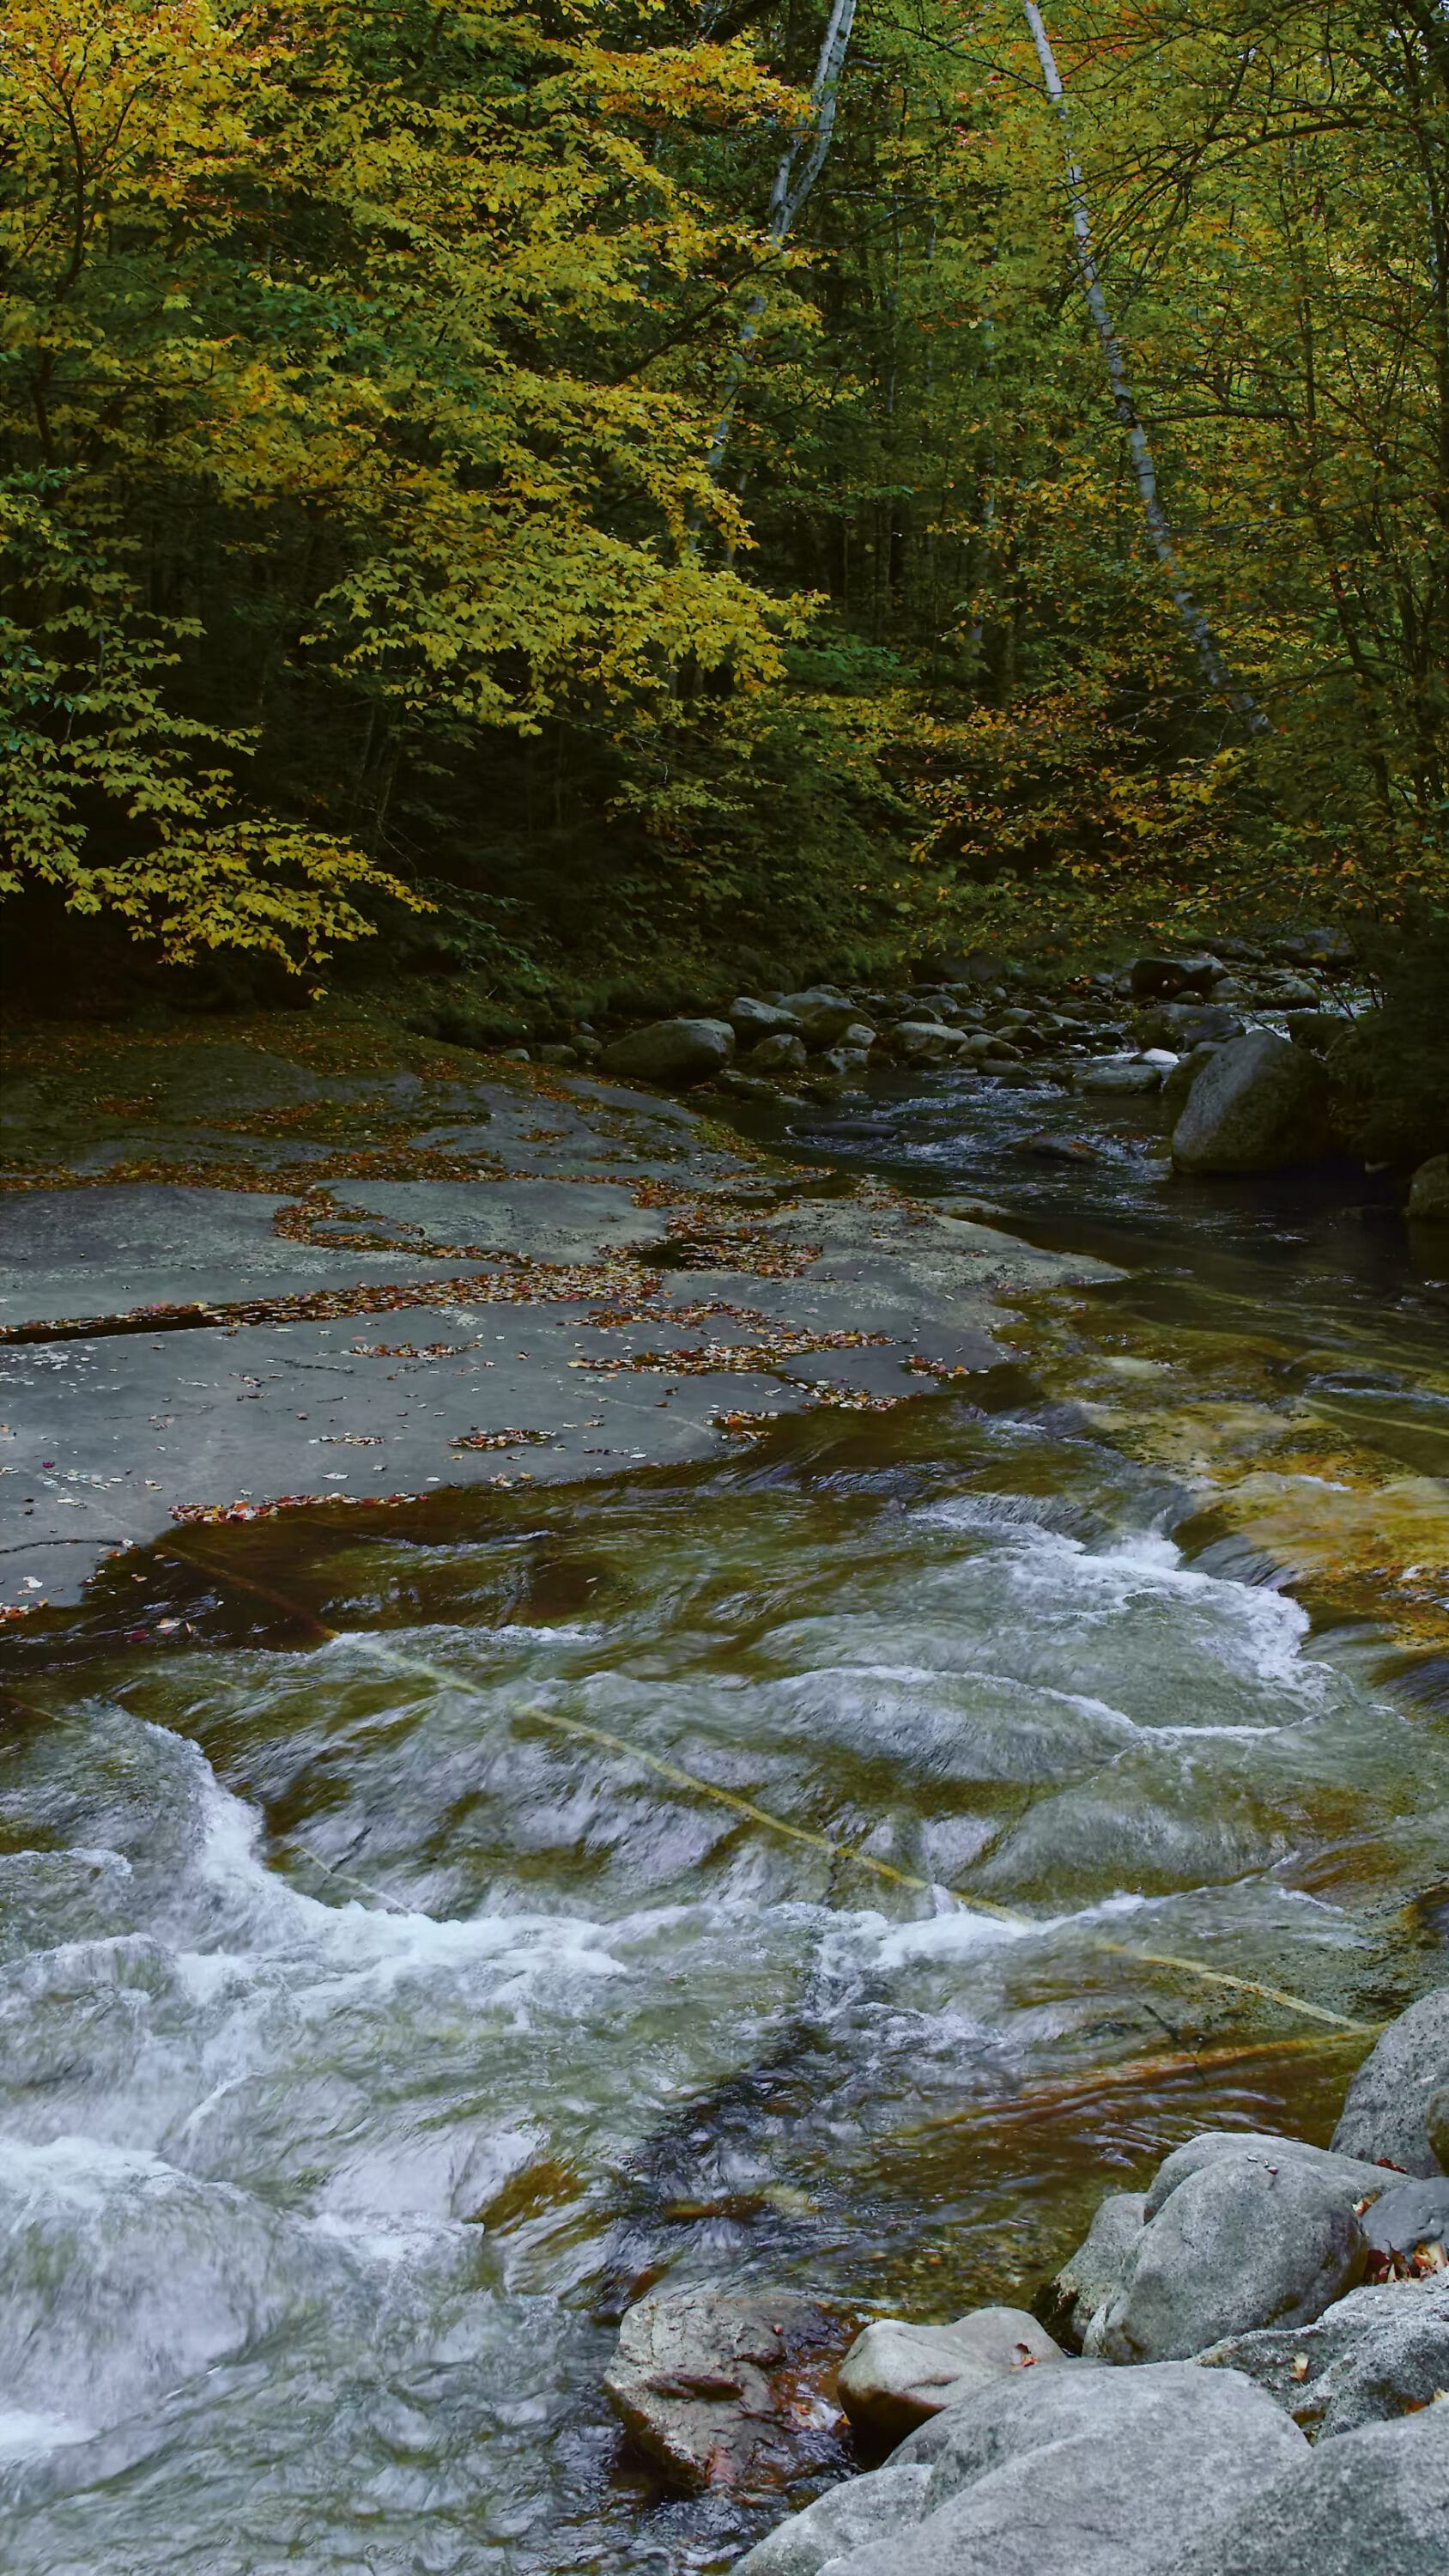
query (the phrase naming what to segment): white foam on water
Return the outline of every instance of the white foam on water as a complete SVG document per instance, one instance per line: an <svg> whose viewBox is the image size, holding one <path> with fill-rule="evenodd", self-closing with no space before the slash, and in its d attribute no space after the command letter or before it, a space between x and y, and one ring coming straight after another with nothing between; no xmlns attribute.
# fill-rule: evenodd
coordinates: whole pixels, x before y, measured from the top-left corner
<svg viewBox="0 0 1449 2576"><path fill-rule="evenodd" d="M1176 1543L1160 1531L1132 1532L1098 1548L1039 1523L1015 1524L1010 1543L995 1556L1029 1600L1049 1588L1054 1612L1090 1620L1127 1607L1134 1598L1155 1595L1189 1602L1216 1615L1221 1629L1215 1646L1221 1660L1234 1661L1236 1648L1254 1678L1306 1695L1321 1693L1328 1669L1302 1652L1311 1625L1307 1612L1286 1592L1189 1567ZM948 1527L981 1527L981 1498L962 1497L929 1507L917 1516L920 1522Z"/></svg>
<svg viewBox="0 0 1449 2576"><path fill-rule="evenodd" d="M92 2439L96 2430L94 2426L67 2416L0 2407L0 2460L12 2463L42 2457L55 2450Z"/></svg>

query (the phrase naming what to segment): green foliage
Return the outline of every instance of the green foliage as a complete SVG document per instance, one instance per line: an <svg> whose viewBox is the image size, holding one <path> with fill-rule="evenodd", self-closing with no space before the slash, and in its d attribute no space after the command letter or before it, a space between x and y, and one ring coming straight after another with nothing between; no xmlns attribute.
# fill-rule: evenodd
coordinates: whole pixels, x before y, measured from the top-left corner
<svg viewBox="0 0 1449 2576"><path fill-rule="evenodd" d="M781 147L799 130L824 15L727 6L708 21L674 0L13 0L0 26L0 625L5 886L44 883L178 957L241 947L307 966L374 927L373 955L461 972L482 995L696 982L725 954L761 982L936 942L1206 928L1259 912L1408 920L1449 887L1449 34L1430 3L1136 0L1130 11L1055 0L1049 14L1099 261L1187 580L1268 723L1256 732L1204 680L1150 543L1073 257L1062 149L1019 0L864 0L829 159L788 245L770 240L766 214ZM725 472L706 471L713 429L736 388Z"/></svg>

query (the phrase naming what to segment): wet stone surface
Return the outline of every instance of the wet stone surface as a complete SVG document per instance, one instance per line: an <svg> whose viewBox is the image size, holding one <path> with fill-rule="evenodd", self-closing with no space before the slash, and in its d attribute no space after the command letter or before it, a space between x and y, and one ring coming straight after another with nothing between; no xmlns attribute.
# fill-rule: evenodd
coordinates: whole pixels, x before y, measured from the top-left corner
<svg viewBox="0 0 1449 2576"><path fill-rule="evenodd" d="M891 1404L930 1390L910 1362L981 1371L999 1357L988 1323L995 1290L1094 1272L970 1223L833 1204L799 1209L800 1178L782 1163L763 1171L712 1143L686 1107L583 1078L541 1093L475 1079L471 1123L396 1137L393 1162L477 1158L472 1178L343 1176L290 1193L131 1179L11 1193L0 1287L0 1602L74 1601L105 1551L153 1537L175 1516L437 1492L443 1486L581 1477L710 1458L751 1418L776 1419L822 1397ZM147 1112L219 1092L234 1120L280 1101L290 1115L348 1107L365 1087L238 1046L207 1049L191 1083L173 1067Z"/></svg>

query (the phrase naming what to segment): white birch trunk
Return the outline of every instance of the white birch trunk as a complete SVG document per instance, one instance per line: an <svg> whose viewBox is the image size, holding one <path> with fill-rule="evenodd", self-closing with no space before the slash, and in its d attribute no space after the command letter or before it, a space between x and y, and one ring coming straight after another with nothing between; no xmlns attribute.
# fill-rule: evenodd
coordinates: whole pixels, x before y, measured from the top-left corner
<svg viewBox="0 0 1449 2576"><path fill-rule="evenodd" d="M1149 536L1208 687L1245 718L1252 730L1264 730L1267 721L1248 692L1232 683L1208 621L1189 588L1177 554L1171 527L1159 496L1151 446L1133 396L1122 349L1101 284L1092 246L1090 215L1082 170L1075 158L1066 96L1038 0L1021 0L1048 95L1062 128L1076 263L1101 350L1117 418L1126 433L1142 509Z"/></svg>
<svg viewBox="0 0 1449 2576"><path fill-rule="evenodd" d="M811 89L812 124L790 144L779 163L771 195L767 231L772 250L783 246L822 169L830 147L837 111L839 86L853 28L857 0L834 0ZM725 392L707 453L707 471L718 480L736 410L767 299L763 289L756 290L746 308L726 380Z"/></svg>

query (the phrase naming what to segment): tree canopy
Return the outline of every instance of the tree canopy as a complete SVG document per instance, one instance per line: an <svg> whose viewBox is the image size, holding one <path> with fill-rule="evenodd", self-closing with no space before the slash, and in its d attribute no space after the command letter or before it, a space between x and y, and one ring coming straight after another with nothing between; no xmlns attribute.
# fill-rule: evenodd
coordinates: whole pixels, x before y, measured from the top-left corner
<svg viewBox="0 0 1449 2576"><path fill-rule="evenodd" d="M0 30L0 614L3 886L43 883L78 911L112 910L171 957L253 947L305 968L375 925L480 958L685 955L712 942L802 958L1093 917L1183 925L1246 900L1401 915L1449 886L1449 22L1432 0L1059 0L859 0L858 8L657 0L12 0Z"/></svg>

